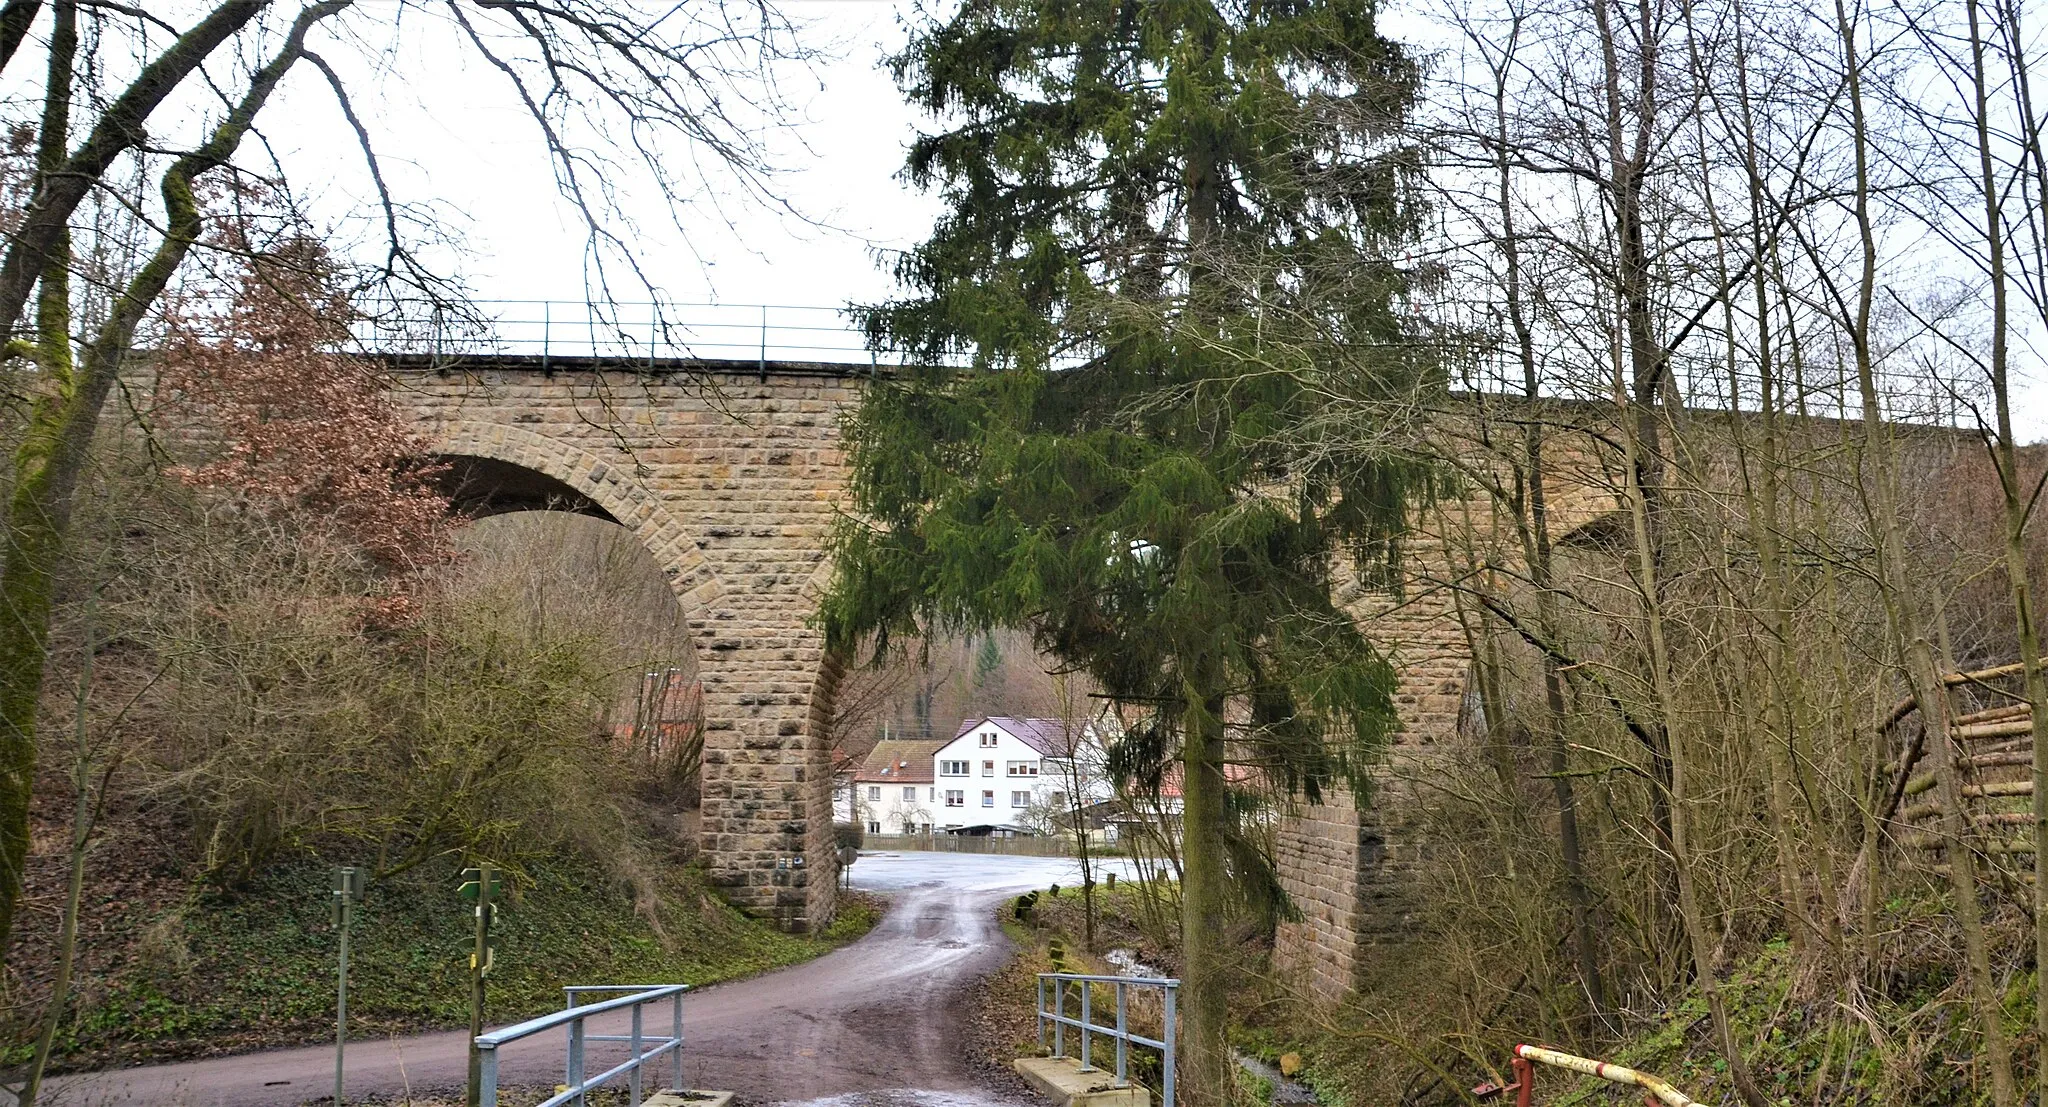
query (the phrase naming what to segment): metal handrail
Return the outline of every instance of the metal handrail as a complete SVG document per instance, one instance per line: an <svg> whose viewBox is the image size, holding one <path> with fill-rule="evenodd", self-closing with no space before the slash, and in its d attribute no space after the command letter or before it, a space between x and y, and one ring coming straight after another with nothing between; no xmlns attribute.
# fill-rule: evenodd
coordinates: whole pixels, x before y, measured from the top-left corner
<svg viewBox="0 0 2048 1107"><path fill-rule="evenodd" d="M426 354L437 358L484 354L616 360L625 365L713 357L726 360L797 361L875 365L882 359L846 308L807 305L622 301L479 300L453 307L420 300L370 300L353 328L357 343L367 352Z"/></svg>
<svg viewBox="0 0 2048 1107"><path fill-rule="evenodd" d="M672 1053L676 1088L682 1085L682 996L690 986L686 984L640 986L572 986L564 989L571 1007L475 1037L474 1043L481 1056L479 1102L484 1107L496 1107L498 1088L498 1047L559 1027L567 1027L568 1042L564 1089L535 1107L555 1107L572 1102L582 1105L588 1092L621 1075L629 1075L630 1104L639 1107L643 1092L642 1070L649 1062ZM626 1061L593 1077L585 1073L585 1047L588 1042L630 1042L630 1056ZM665 999L672 1001L671 1035L650 1039L643 1032L643 1006ZM631 1010L630 1035L588 1035L585 1030L586 1019L623 1009ZM574 1006L575 997L585 992L631 991L618 998Z"/></svg>
<svg viewBox="0 0 2048 1107"><path fill-rule="evenodd" d="M1175 1100L1175 1039L1178 979L1065 973L1037 973L1038 1000L1037 1013L1040 1047L1047 1047L1047 1025L1051 1025L1051 1056L1065 1058L1065 1029L1071 1025L1081 1032L1079 1072L1095 1071L1091 1055L1092 1037L1098 1033L1115 1041L1115 1088L1128 1086L1128 1047L1134 1044L1160 1050L1163 1060L1161 1107L1173 1107ZM1163 991L1162 1039L1149 1038L1127 1028L1127 1000L1129 987L1157 987ZM1091 984L1112 985L1115 989L1115 1026L1103 1026L1093 1022ZM1081 1015L1077 1018L1066 1015L1068 988L1079 983ZM1054 1002L1048 1007L1048 994Z"/></svg>

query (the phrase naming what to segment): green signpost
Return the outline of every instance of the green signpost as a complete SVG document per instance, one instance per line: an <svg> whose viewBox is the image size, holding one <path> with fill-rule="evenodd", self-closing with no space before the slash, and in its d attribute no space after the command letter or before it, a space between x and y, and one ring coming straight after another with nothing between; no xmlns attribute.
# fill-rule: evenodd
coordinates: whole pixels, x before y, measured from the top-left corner
<svg viewBox="0 0 2048 1107"><path fill-rule="evenodd" d="M337 929L339 945L338 956L337 1029L334 1098L335 1107L341 1107L343 1102L344 1060L346 1033L350 925L354 906L361 902L363 894L363 871L353 866L340 866L335 869L331 901L332 919Z"/></svg>
<svg viewBox="0 0 2048 1107"><path fill-rule="evenodd" d="M501 873L493 866L486 863L464 870L458 892L463 900L475 904L473 944L471 958L471 1007L469 1060L466 1102L469 1107L480 1107L482 1055L475 1045L475 1039L482 1034L485 1002L485 981L491 967L495 942L490 933L497 914L496 900L501 890Z"/></svg>

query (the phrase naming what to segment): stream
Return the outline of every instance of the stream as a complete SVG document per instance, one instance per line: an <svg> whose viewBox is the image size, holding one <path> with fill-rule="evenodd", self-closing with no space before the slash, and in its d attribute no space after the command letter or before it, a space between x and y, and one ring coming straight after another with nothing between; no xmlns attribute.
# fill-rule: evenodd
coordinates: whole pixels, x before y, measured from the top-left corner
<svg viewBox="0 0 2048 1107"><path fill-rule="evenodd" d="M1283 1076L1277 1067L1240 1051L1233 1051L1236 1062L1245 1071L1270 1083L1272 1089L1271 1102L1278 1107L1308 1107L1320 1102L1314 1091L1306 1085ZM1117 970L1118 975L1133 977L1160 977L1166 975L1163 970L1143 962L1135 950L1119 948L1106 951L1102 958Z"/></svg>

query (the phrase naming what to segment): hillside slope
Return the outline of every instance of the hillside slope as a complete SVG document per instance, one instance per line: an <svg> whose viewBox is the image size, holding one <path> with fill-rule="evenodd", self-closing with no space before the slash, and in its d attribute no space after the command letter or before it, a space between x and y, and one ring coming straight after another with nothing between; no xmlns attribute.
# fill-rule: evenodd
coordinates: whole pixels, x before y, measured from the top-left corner
<svg viewBox="0 0 2048 1107"><path fill-rule="evenodd" d="M311 859L270 868L245 887L229 890L195 888L181 880L173 854L147 845L147 835L126 834L98 852L88 891L78 995L58 1036L54 1069L73 1070L320 1041L332 1037L337 943L328 902L331 866ZM500 923L487 1015L494 1025L561 1006L563 984L678 981L701 985L777 968L819 955L866 931L879 916L873 901L843 896L841 916L828 933L814 937L783 934L717 899L695 865L671 864L656 879L663 905L657 914L638 910L628 891L584 863L565 858L539 865L514 882ZM467 971L471 915L455 891L460 864L451 858L371 886L352 926L350 995L351 1035L374 1036L461 1026L467 1021ZM11 1002L0 1025L0 1062L12 1067L26 1061L47 990L54 918L38 912L10 955ZM54 866L44 865L33 883L47 902L54 898Z"/></svg>

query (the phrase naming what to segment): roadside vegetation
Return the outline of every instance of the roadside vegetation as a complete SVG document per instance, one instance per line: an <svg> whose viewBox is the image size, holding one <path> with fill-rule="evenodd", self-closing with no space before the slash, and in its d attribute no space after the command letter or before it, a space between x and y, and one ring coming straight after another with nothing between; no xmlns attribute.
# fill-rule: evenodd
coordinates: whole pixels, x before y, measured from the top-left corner
<svg viewBox="0 0 2048 1107"><path fill-rule="evenodd" d="M489 1016L495 1022L555 1007L562 983L661 979L701 985L810 958L873 924L873 906L852 895L836 930L808 939L781 934L721 903L693 864L703 721L682 613L657 565L615 524L564 515L460 521L370 368L337 353L336 323L350 308L323 250L294 235L248 257L226 327L175 327L143 399L160 442L125 432L105 435L83 477L71 526L92 552L73 561L53 613L44 745L26 889L36 909L19 920L0 1025L0 1064L31 1067L39 1051L61 1069L297 1042L331 1034L335 935L328 919L333 864L363 868L370 892L353 928L351 1020L360 1034L459 1026L467 1017L468 911L454 890L461 867L489 860L508 874ZM210 337L223 332L263 336L253 346Z"/></svg>
<svg viewBox="0 0 2048 1107"><path fill-rule="evenodd" d="M945 205L938 227L897 268L905 293L868 311L874 343L936 363L870 390L849 435L859 518L841 529L827 619L840 644L874 649L943 630L1020 627L1061 667L1087 673L1128 723L1112 764L1139 795L1177 785L1179 954L1188 1014L1186 1103L1227 1103L1226 1026L1299 1040L1321 1087L1356 1103L1457 1103L1531 1038L1587 1055L1640 1060L1706 1099L1746 1104L2019 1103L2048 1095L2048 682L2040 658L2042 450L2025 442L2015 374L2035 369L2048 312L2048 116L2033 84L2040 13L2025 4L1420 4L1443 51L1429 59L1383 37L1377 5L1148 5L1115 9L1000 0L926 17L895 64L906 97L930 115L906 171ZM1291 913L1270 852L1289 812L1330 799L1372 811L1360 833L1359 952L1346 997L1238 987L1246 954Z"/></svg>
<svg viewBox="0 0 2048 1107"><path fill-rule="evenodd" d="M189 886L166 876L125 886L95 882L94 938L84 949L84 986L57 1040L55 1071L80 1070L327 1041L333 1036L335 936L325 896L332 874L326 864L310 859L271 867L235 891ZM699 870L680 863L655 880L661 902L650 913L631 892L581 859L566 857L531 864L503 909L489 995L488 1024L497 1025L562 1007L564 984L679 980L699 987L808 960L866 932L879 917L876 903L849 892L832 927L815 937L785 934L746 917L714 896ZM460 862L443 859L372 885L351 929L351 1035L372 1038L466 1026L469 910L455 894ZM0 1063L21 1064L29 1046L14 1032ZM45 934L24 931L24 958L45 956ZM115 838L104 849L131 852L138 845Z"/></svg>

